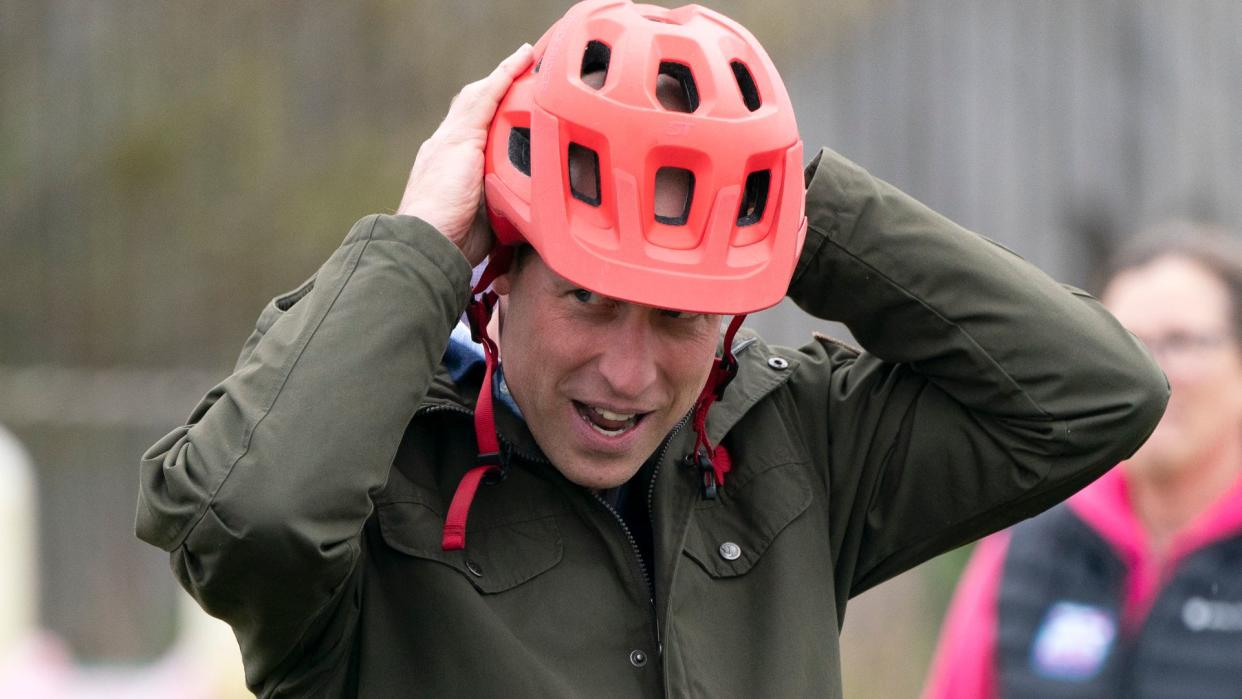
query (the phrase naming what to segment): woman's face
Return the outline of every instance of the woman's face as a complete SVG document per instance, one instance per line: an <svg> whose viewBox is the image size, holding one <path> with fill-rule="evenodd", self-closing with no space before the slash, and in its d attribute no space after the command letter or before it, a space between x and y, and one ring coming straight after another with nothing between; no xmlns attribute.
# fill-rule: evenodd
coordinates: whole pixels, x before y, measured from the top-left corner
<svg viewBox="0 0 1242 699"><path fill-rule="evenodd" d="M1133 474L1158 480L1182 475L1239 436L1242 425L1242 352L1233 328L1231 299L1226 284L1209 269L1187 257L1166 254L1145 265L1123 271L1112 280L1102 294L1102 301L1123 324L1147 345L1168 377L1172 391L1165 415L1149 439L1126 465Z"/></svg>

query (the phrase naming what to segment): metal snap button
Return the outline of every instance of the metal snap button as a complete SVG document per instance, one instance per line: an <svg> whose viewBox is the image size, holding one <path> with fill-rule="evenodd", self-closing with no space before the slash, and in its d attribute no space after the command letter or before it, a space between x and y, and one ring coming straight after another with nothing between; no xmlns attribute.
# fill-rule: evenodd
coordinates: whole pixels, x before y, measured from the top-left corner
<svg viewBox="0 0 1242 699"><path fill-rule="evenodd" d="M465 561L465 566L470 573L476 577L482 577L483 573L482 568L475 562L471 559L467 558Z"/></svg>
<svg viewBox="0 0 1242 699"><path fill-rule="evenodd" d="M736 543L730 542L724 542L719 547L719 553L722 558L729 561L737 560L741 555L741 549Z"/></svg>
<svg viewBox="0 0 1242 699"><path fill-rule="evenodd" d="M637 668L643 667L647 664L648 658L647 654L641 650L633 650L630 654L629 659L632 665Z"/></svg>
<svg viewBox="0 0 1242 699"><path fill-rule="evenodd" d="M777 370L783 370L788 368L789 362L782 357L775 356L770 358L766 361L770 367Z"/></svg>

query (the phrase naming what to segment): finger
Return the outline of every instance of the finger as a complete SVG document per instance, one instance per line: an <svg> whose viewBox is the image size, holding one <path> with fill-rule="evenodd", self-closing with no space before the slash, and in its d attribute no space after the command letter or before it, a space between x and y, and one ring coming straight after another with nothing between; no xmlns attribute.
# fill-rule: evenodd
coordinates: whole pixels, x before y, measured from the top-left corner
<svg viewBox="0 0 1242 699"><path fill-rule="evenodd" d="M531 63L533 51L529 44L524 44L505 59L486 77L466 85L454 100L450 110L450 115L455 110L460 110L458 116L465 116L485 111L489 122L496 105L512 83Z"/></svg>
<svg viewBox="0 0 1242 699"><path fill-rule="evenodd" d="M470 128L482 128L489 124L501 99L510 86L530 65L533 55L533 50L529 44L524 44L504 60L486 77L466 85L454 99L445 120L459 123Z"/></svg>
<svg viewBox="0 0 1242 699"><path fill-rule="evenodd" d="M531 63L533 56L533 48L529 43L524 43L502 61L493 71L489 78L499 75L507 76L506 82L510 83L520 75Z"/></svg>

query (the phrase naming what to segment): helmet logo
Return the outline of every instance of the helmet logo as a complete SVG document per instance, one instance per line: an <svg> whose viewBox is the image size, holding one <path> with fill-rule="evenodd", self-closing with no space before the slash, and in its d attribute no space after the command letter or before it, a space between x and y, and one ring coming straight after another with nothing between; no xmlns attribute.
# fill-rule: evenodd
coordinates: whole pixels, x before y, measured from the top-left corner
<svg viewBox="0 0 1242 699"><path fill-rule="evenodd" d="M687 134L691 131L692 122L675 121L668 124L666 130L666 134L670 136L682 136Z"/></svg>

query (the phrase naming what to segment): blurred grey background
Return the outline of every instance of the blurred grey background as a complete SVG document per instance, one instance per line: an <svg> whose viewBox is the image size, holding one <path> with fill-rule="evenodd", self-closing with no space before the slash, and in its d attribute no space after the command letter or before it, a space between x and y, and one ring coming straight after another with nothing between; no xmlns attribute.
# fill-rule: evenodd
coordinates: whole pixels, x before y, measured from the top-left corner
<svg viewBox="0 0 1242 699"><path fill-rule="evenodd" d="M133 539L138 455L184 418L198 398L225 375L265 300L309 277L359 216L396 207L414 155L462 84L482 76L522 41L533 42L570 4L564 1L370 0L355 2L166 2L127 0L0 0L0 421L24 441L38 467L41 620L88 663L140 663L158 655L174 638L174 583L163 554ZM1242 110L1242 2L1235 0L721 0L707 3L744 23L765 44L787 81L810 158L820 144L832 147L966 226L998 240L1070 284L1089 285L1095 265L1113 244L1149 222L1181 214L1242 225ZM915 696L963 553L955 552L866 594L851 606L845 637L846 695L853 697ZM824 325L782 305L751 323L782 343L800 343Z"/></svg>

